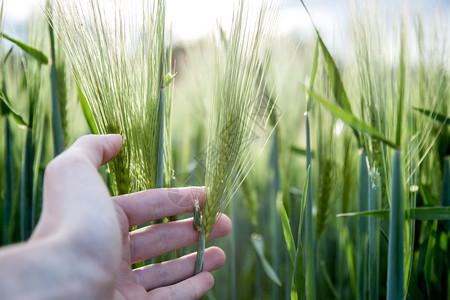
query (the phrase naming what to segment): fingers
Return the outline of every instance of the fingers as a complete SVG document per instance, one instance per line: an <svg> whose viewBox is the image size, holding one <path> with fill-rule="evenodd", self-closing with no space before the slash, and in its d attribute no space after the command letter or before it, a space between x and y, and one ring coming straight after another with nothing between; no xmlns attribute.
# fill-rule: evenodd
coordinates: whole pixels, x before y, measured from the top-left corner
<svg viewBox="0 0 450 300"><path fill-rule="evenodd" d="M119 205L128 217L130 227L146 223L150 221L161 219L165 217L186 213L193 212L193 207L194 199L198 199L202 206L203 198L204 188L200 187L191 187L187 188L155 189L114 197L114 201Z"/></svg>
<svg viewBox="0 0 450 300"><path fill-rule="evenodd" d="M196 252L177 259L162 263L147 266L133 270L133 274L137 282L143 286L147 290L151 290L157 288L174 284L194 275L195 262L196 258ZM221 267L225 262L225 254L219 247L213 247L206 249L205 254L203 271L212 271Z"/></svg>
<svg viewBox="0 0 450 300"><path fill-rule="evenodd" d="M192 218L185 220L153 225L137 230L130 233L131 263L142 261L154 257L158 256L173 250L188 246L198 241L198 233L193 228L193 223ZM212 239L225 236L230 232L232 227L230 219L226 215L222 215L211 232L209 239Z"/></svg>
<svg viewBox="0 0 450 300"><path fill-rule="evenodd" d="M80 138L68 149L67 153L79 153L85 156L94 166L99 167L105 164L113 159L119 152L121 148L122 144L122 137L117 134L110 134L108 135L90 135L84 136Z"/></svg>
<svg viewBox="0 0 450 300"><path fill-rule="evenodd" d="M208 272L202 272L183 281L173 285L152 290L148 293L151 299L170 299L175 300L180 299L197 299L201 297L213 287L214 283L214 279L212 275Z"/></svg>

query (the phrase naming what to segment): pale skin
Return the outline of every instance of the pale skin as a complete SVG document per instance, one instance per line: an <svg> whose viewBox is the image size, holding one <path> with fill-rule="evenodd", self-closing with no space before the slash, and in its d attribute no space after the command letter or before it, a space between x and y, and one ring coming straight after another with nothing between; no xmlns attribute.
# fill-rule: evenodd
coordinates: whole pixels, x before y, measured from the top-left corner
<svg viewBox="0 0 450 300"><path fill-rule="evenodd" d="M155 264L132 270L130 264L161 255L167 252L195 243L198 237L191 219L149 226L130 233L130 227L169 216L193 212L194 199L198 199L202 206L203 188L156 189L112 198L97 169L115 157L121 148L122 138L118 135L91 136L81 137L66 151L50 162L46 170L44 180L43 208L41 218L32 236L27 242L2 248L0 252L0 292L3 299L198 299L213 287L214 279L210 272L222 266L225 261L225 254L220 248L212 247L205 251L204 271L194 276L195 253L165 263ZM223 214L213 229L210 238L223 237L231 231L231 221Z"/></svg>

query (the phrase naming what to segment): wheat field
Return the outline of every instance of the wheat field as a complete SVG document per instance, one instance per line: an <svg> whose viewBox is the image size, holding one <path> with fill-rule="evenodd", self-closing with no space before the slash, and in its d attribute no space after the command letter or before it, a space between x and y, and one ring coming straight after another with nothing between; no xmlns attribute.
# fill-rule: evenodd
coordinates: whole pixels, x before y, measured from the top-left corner
<svg viewBox="0 0 450 300"><path fill-rule="evenodd" d="M240 0L229 17L229 26L218 24L208 36L186 44L173 42L171 27L166 24L166 0L115 2L113 6L104 5L108 0L76 1L49 0L29 22L28 41L21 41L2 29L0 52L0 225L0 244L5 245L27 240L39 219L42 203L43 173L48 162L84 134L121 133L125 145L113 161L99 170L114 195L161 187L206 186L208 191L202 212L196 211L195 224L200 233L199 247L195 245L131 267L167 260L196 250L200 258L206 239L221 213L227 214L233 222L233 232L223 240L205 243L219 245L228 254L225 266L215 272L216 283L205 299L450 299L450 67L447 29L437 16L433 23L406 7L393 13L386 2L349 1L345 8L351 21L348 30L340 34L345 37L333 43L324 35L306 1L297 1L313 30L310 38L274 31L275 24L283 21L276 1L264 0L256 7L245 0ZM2 17L2 28L9 21Z"/></svg>

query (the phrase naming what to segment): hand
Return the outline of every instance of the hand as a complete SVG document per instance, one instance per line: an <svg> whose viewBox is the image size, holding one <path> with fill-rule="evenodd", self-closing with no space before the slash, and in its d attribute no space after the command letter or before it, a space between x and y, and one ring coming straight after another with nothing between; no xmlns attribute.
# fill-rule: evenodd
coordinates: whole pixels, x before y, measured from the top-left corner
<svg viewBox="0 0 450 300"><path fill-rule="evenodd" d="M193 230L192 219L153 225L129 233L129 227L170 216L193 211L193 200L198 199L202 204L203 188L157 189L111 198L106 186L96 169L114 158L120 150L122 142L120 135L92 136L79 138L72 147L52 161L47 168L44 180L44 200L41 220L28 243L0 251L0 289L8 295L19 295L25 298L41 298L111 299L197 299L213 287L214 279L208 271L216 269L224 264L225 256L221 249L212 246L205 252L204 272L194 275L195 254L182 257L171 261L131 270L129 265L195 243L199 234ZM231 221L223 214L211 234L211 238L222 237L231 232ZM7 274L9 269L18 276ZM14 294L17 289L23 294Z"/></svg>

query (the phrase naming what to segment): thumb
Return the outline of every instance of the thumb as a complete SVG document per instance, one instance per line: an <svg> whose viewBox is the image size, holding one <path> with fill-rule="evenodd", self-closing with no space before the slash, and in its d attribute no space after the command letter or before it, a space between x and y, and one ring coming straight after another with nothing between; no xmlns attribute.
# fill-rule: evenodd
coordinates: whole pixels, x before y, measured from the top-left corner
<svg viewBox="0 0 450 300"><path fill-rule="evenodd" d="M107 163L113 159L119 152L121 148L122 144L122 137L118 134L111 134L107 135L90 135L84 136L78 139L66 152L66 154L73 154L78 153L82 155L92 163L97 168Z"/></svg>
<svg viewBox="0 0 450 300"><path fill-rule="evenodd" d="M77 224L82 226L103 227L112 226L111 229L119 229L116 225L117 219L115 210L107 187L96 169L114 158L120 150L122 142L121 135L88 135L80 138L67 150L50 162L45 171L43 191L43 208L40 223L38 227L39 231L42 235L50 234L64 224Z"/></svg>
<svg viewBox="0 0 450 300"><path fill-rule="evenodd" d="M40 219L36 229L31 237L31 241L53 237L65 245L65 249L71 249L69 254L76 258L76 262L70 260L71 268L87 265L82 263L87 261L92 268L100 267L107 271L103 274L116 274L122 257L121 238L121 231L115 205L111 199L108 189L99 173L97 168L114 158L120 152L122 141L121 135L88 135L80 138L66 151L51 161L47 166L44 177L43 194L43 207Z"/></svg>

